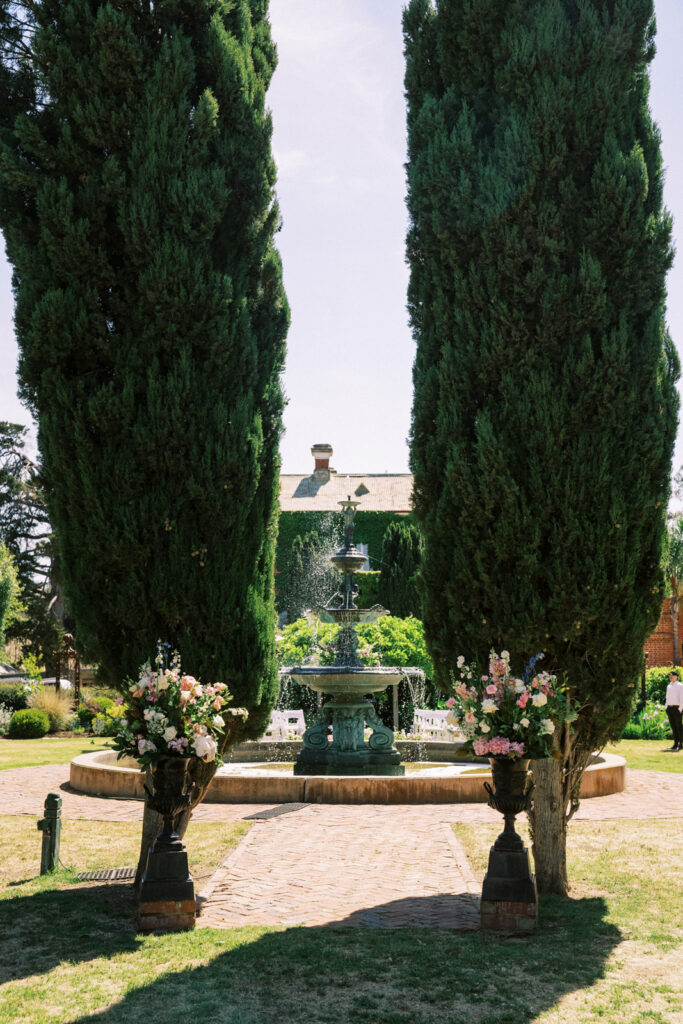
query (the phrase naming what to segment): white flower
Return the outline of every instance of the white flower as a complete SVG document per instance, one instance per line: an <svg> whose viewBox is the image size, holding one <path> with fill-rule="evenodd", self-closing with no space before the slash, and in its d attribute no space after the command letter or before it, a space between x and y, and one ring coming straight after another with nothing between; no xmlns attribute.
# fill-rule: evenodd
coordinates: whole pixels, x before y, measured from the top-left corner
<svg viewBox="0 0 683 1024"><path fill-rule="evenodd" d="M171 675L170 671L163 671L158 674L156 682L156 687L159 692L166 690L169 687L171 679Z"/></svg>
<svg viewBox="0 0 683 1024"><path fill-rule="evenodd" d="M458 668L462 668L466 659L462 655L457 658L457 666Z"/></svg>
<svg viewBox="0 0 683 1024"><path fill-rule="evenodd" d="M534 706L538 707L543 706L547 704L547 694L540 692L533 694L532 698L532 702Z"/></svg>
<svg viewBox="0 0 683 1024"><path fill-rule="evenodd" d="M176 728L172 725L164 730L163 737L166 742L169 742L177 736L177 732Z"/></svg>
<svg viewBox="0 0 683 1024"><path fill-rule="evenodd" d="M501 653L501 660L506 661L504 662L509 662L510 658L510 654L507 650L503 650Z"/></svg>
<svg viewBox="0 0 683 1024"><path fill-rule="evenodd" d="M196 733L191 741L196 755L209 763L215 759L217 751L217 745L213 738L207 735Z"/></svg>
<svg viewBox="0 0 683 1024"><path fill-rule="evenodd" d="M552 720L547 718L541 720L541 725L543 733L552 735L555 730L555 726Z"/></svg>
<svg viewBox="0 0 683 1024"><path fill-rule="evenodd" d="M482 720L479 724L479 728L481 732L486 733L490 732L490 727L488 723Z"/></svg>
<svg viewBox="0 0 683 1024"><path fill-rule="evenodd" d="M513 679L515 692L519 693L523 692L525 688L525 684L523 680L519 679Z"/></svg>
<svg viewBox="0 0 683 1024"><path fill-rule="evenodd" d="M212 725L216 728L221 729L225 726L225 722L221 715L215 715L212 720Z"/></svg>
<svg viewBox="0 0 683 1024"><path fill-rule="evenodd" d="M494 700L490 698L486 698L482 701L481 708L483 713L486 714L492 713L498 710L498 706Z"/></svg>
<svg viewBox="0 0 683 1024"><path fill-rule="evenodd" d="M521 719L519 724L524 728L528 728L530 721L526 716Z"/></svg>

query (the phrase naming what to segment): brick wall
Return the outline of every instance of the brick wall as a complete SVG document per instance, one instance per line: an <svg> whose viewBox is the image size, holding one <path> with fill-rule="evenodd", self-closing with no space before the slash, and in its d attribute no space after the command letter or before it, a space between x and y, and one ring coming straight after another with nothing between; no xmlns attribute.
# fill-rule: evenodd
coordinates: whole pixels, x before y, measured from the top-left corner
<svg viewBox="0 0 683 1024"><path fill-rule="evenodd" d="M660 622L645 644L645 651L648 656L647 661L647 667L672 665L673 652L673 632L669 598L664 600ZM683 598L679 602L678 630L679 634L679 645L683 644Z"/></svg>

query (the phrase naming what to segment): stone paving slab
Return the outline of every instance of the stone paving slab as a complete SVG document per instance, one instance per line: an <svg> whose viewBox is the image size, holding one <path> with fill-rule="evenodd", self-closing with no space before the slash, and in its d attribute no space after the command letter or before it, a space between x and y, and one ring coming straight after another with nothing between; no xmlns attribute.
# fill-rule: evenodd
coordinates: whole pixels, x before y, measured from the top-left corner
<svg viewBox="0 0 683 1024"><path fill-rule="evenodd" d="M419 927L471 930L479 928L479 888L465 855L448 824L413 815L407 823L397 807L326 805L308 804L287 814L261 821L219 869L201 894L198 926L226 928L257 924L267 926L360 926L380 928Z"/></svg>

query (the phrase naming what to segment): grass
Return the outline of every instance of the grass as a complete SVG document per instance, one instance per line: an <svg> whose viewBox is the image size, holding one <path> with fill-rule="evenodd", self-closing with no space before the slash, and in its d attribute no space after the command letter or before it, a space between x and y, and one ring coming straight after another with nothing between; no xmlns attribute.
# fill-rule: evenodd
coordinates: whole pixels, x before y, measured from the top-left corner
<svg viewBox="0 0 683 1024"><path fill-rule="evenodd" d="M617 743L608 745L605 749L607 753L618 754L626 759L628 767L638 769L664 771L676 773L683 773L683 752L675 753L667 752L666 748L671 746L671 740L622 740Z"/></svg>
<svg viewBox="0 0 683 1024"><path fill-rule="evenodd" d="M45 736L39 739L28 739L20 740L0 739L0 770L5 769L53 764L62 764L70 762L77 755L107 748L111 745L111 741L105 738L82 735L84 736L66 737Z"/></svg>
<svg viewBox="0 0 683 1024"><path fill-rule="evenodd" d="M570 871L575 886L572 899L542 898L540 932L535 938L514 940L421 929L292 928L280 930L257 927L141 937L133 931L134 906L124 885L68 885L71 875L21 882L35 873L39 845L32 819L0 819L0 853L10 875L0 907L3 953L0 964L0 1024L152 1024L159 1020L191 1020L212 1024L334 1024L620 1024L673 1024L677 1019L680 927L677 917L678 875L675 852L683 840L681 822L576 822L570 826ZM136 826L65 822L62 859L80 870L129 862L137 842ZM196 866L217 859L234 837L226 825L192 825L187 842ZM458 826L455 831L469 853L475 870L483 871L488 848L498 829L487 826Z"/></svg>

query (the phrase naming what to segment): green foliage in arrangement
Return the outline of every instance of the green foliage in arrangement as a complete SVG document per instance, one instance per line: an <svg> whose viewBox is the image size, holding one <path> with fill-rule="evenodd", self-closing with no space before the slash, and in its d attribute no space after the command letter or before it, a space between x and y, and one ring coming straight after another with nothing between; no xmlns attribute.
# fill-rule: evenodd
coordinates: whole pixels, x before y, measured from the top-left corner
<svg viewBox="0 0 683 1024"><path fill-rule="evenodd" d="M50 720L47 713L38 709L28 708L14 712L9 724L8 734L11 739L29 739L40 738L48 733L50 726Z"/></svg>
<svg viewBox="0 0 683 1024"><path fill-rule="evenodd" d="M422 571L425 627L438 681L448 684L460 653L484 667L490 649L509 649L514 663L545 650L544 668L566 680L582 706L574 750L587 752L622 732L642 665L644 641L657 623L666 589L661 567L672 450L676 426L678 361L665 327L665 277L672 260L670 219L662 207L662 166L658 134L648 109L648 65L654 53L652 0L510 3L506 0L411 1L405 15L408 95L410 314L417 345L411 457L415 480L415 515L423 530L426 548Z"/></svg>
<svg viewBox="0 0 683 1024"><path fill-rule="evenodd" d="M105 677L120 686L152 653L159 637L178 649L188 670L207 681L223 681L250 716L243 735L260 735L276 696L273 568L277 522L278 448L283 400L279 383L289 316L273 239L279 223L269 115L263 102L276 62L265 0L141 4L40 0L22 8L23 50L6 35L0 83L0 218L14 275L22 394L38 417L43 479L69 606L82 656L99 664Z"/></svg>
<svg viewBox="0 0 683 1024"><path fill-rule="evenodd" d="M421 617L421 605L417 587L417 579L422 560L423 544L420 530L412 520L403 519L390 524L385 532L383 540L381 574L379 584L379 603L390 610L393 615L400 617L412 616Z"/></svg>

